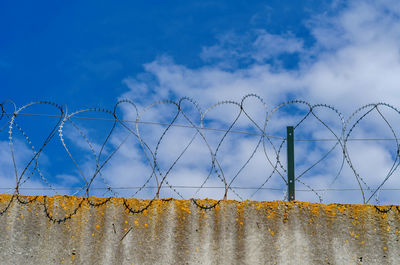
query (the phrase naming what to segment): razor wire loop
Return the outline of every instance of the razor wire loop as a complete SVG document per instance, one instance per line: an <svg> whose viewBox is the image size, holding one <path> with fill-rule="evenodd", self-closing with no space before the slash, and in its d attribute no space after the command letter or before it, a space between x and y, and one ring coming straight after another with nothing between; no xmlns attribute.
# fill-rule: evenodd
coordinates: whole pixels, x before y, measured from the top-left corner
<svg viewBox="0 0 400 265"><path fill-rule="evenodd" d="M261 131L262 135L259 140L256 146L247 160L237 172L230 182L228 186L229 188L242 171L247 165L254 156L256 154L257 150L262 142L264 135L263 137L264 131L258 125L249 115L245 110L243 106L246 100L247 99L253 97L259 100L265 110L265 114L268 115L266 103L264 102L262 98L257 95L253 94L249 94L242 98L240 105L240 109L249 120ZM264 123L266 122L265 120Z"/></svg>
<svg viewBox="0 0 400 265"><path fill-rule="evenodd" d="M196 129L196 133L194 137L198 134L200 135L208 149L210 153L211 160L211 164L208 175L204 180L201 185L194 194L194 197L202 189L211 176L212 172L216 173L218 178L224 183L224 194L223 198L226 198L228 190L226 180L223 173L222 168L219 163L216 156L216 152L213 151L205 135L202 130L205 127L203 127L205 115L201 110L200 106L193 99L184 97L179 101L179 107L185 99L186 100L193 104L199 113L200 115L200 128L194 125L193 121L183 112L181 113L184 117L192 126L192 127ZM215 204L206 206L200 204L192 198L193 203L199 207L205 210L213 208L217 205L219 201Z"/></svg>
<svg viewBox="0 0 400 265"><path fill-rule="evenodd" d="M137 116L137 120L139 120L142 115L151 108L157 105L164 104L170 104L176 106L178 110L171 122L168 124L167 128L163 131L161 136L158 140L154 151L154 155L152 151L153 161L153 166L156 171L154 175L155 178L157 183L157 191L155 197L157 198L159 197L159 193L163 183L164 183L164 180L168 186L180 197L183 198L183 196L178 192L170 185L166 179L167 176L171 170L173 166L173 165L169 168L165 174L162 174L162 172L157 162L158 149L163 139L166 134L178 117L180 112L179 105L173 101L171 100L166 100L162 101L159 101L152 104L147 107ZM143 140L140 135L139 129L138 122L136 124L136 128L137 134L140 138L143 143ZM158 180L157 174L161 177L161 181ZM182 156L179 156L176 161L181 157Z"/></svg>
<svg viewBox="0 0 400 265"><path fill-rule="evenodd" d="M10 151L12 159L16 181L16 186L14 191L13 196L6 208L0 213L4 213L8 209L11 204L15 195L18 202L22 204L27 204L35 201L37 197L35 197L29 201L22 201L19 196L19 187L25 183L31 176L28 176L23 182L22 180L25 174L28 170L33 161L35 161L35 166L31 174L32 176L34 171L37 171L42 180L51 188L54 190L47 180L43 175L39 167L39 157L41 153L46 146L54 136L57 128L65 113L62 107L55 103L47 101L37 101L25 105L18 109L16 109L15 105L12 101L15 110L12 115L6 115L9 120L9 143ZM21 111L34 105L48 105L52 106L56 108L60 111L60 118L57 123L53 128L50 133L44 141L37 152L31 141L27 135L17 123L16 119L20 111ZM22 171L20 175L18 174L17 165L16 161L12 134L13 130L13 126L17 128L23 136L28 145L30 146L34 155L33 156ZM4 111L4 104L2 104L2 111Z"/></svg>
<svg viewBox="0 0 400 265"><path fill-rule="evenodd" d="M368 108L368 110L359 117L352 125L348 131L344 139L344 150L346 155L346 159L356 178L360 188L362 195L363 199L363 203L368 203L373 196L380 190L385 183L395 171L399 165L399 144L397 136L393 128L383 114L379 111L378 106L385 106L394 111L398 114L400 114L399 110L391 105L384 103L376 103L374 104L368 104L361 107L352 113L346 122L346 125L361 111ZM389 128L393 135L396 142L396 158L391 168L384 179L381 183L376 189L372 189L359 174L353 165L348 151L347 145L348 139L351 134L358 124L374 110L376 110L382 118ZM367 199L365 197L364 189L362 185L363 183L365 186L367 191L371 191L372 195ZM376 201L379 202L379 198L376 198Z"/></svg>
<svg viewBox="0 0 400 265"><path fill-rule="evenodd" d="M59 130L59 136L62 144L68 155L74 164L85 183L86 187L85 192L85 196L89 197L89 190L90 186L97 174L96 173L88 180L75 158L72 156L71 152L67 146L63 134L63 129L67 121L75 128L88 145L90 150L95 158L96 162L96 171L100 167L99 162L99 158L96 153L91 143L84 133L71 119L74 115L86 112L101 112L113 115L114 116L112 112L103 109L93 108L85 109L73 112L65 117L60 125ZM107 143L108 137L107 137L103 145ZM114 127L110 130L112 131Z"/></svg>
<svg viewBox="0 0 400 265"><path fill-rule="evenodd" d="M343 151L343 144L342 140L344 132L344 118L342 114L336 109L332 106L325 104L316 104L311 107L310 112L324 127L328 129L331 134L335 137L336 141L332 148L326 153L318 160L297 176L296 181L297 181L309 171L323 161L330 155L333 150L335 150L339 144ZM341 122L341 135L339 136L317 115L315 113L315 108L323 108L331 110L338 116ZM329 188L334 184L342 172L345 161L345 157L344 152L342 152L342 160L341 165L336 175L328 187ZM300 182L314 192L318 197L321 203L323 200L323 196L315 191L312 187L307 184Z"/></svg>
<svg viewBox="0 0 400 265"><path fill-rule="evenodd" d="M111 196L99 202L93 202L90 198L91 187L98 176L106 187L106 193L110 192L114 196L118 195L103 175L102 170L112 159L122 146L126 144L129 138L133 136L139 146L146 163L151 169L151 173L132 195L134 197L145 188L149 188L150 181L154 179L156 185L154 197L137 209L133 209L124 198L124 206L130 213L135 214L143 212L151 206L155 199L159 198L161 189L165 187L173 191L179 198L184 199L176 187L169 182L169 176L196 139L200 139L208 151L210 158L210 165L201 184L196 190L192 199L193 204L204 210L212 209L228 197L229 191L240 199L244 199L233 185L236 180L261 148L267 162L272 168L265 178L263 183L250 195L250 199L265 186L275 174L281 177L283 184L288 185L285 177L286 171L281 156L283 146L286 142L286 138L269 135L266 132L269 125L280 110L293 105L305 106L306 110L294 125L294 129L298 129L307 119L314 117L333 137L334 143L317 159L296 176L295 180L305 186L307 190L315 194L321 203L323 199L323 194L333 186L342 172L345 164L347 163L357 182L364 203L369 203L373 197L379 204L379 197L384 185L391 178L398 168L400 163L400 153L398 136L392 125L382 111L383 107L400 115L399 110L393 106L383 102L365 105L358 108L346 119L335 107L325 104L311 104L302 100L293 100L284 102L268 112L267 105L261 97L255 94L247 94L239 101L226 100L215 103L209 107L203 112L196 101L187 97L183 97L176 101L170 100L161 100L144 107L141 112L133 101L126 99L118 100L111 110L100 108L85 108L68 114L67 107L48 101L38 101L29 103L19 108L10 100L6 100L0 103L0 122L5 122L0 128L0 133L8 126L8 139L16 183L13 194L4 209L0 210L0 216L6 212L14 201L23 204L29 204L37 200L37 196L27 200L20 196L20 189L36 172L40 178L51 190L57 194L57 190L45 176L41 170L39 160L41 154L58 132L59 139L69 158L75 166L84 183L74 194L84 191L84 196L78 205L63 218L57 219L52 216L48 209L48 201L46 196L43 203L46 215L51 222L58 223L64 222L76 214L85 201L92 207L97 207L110 202ZM396 144L396 154L389 170L376 188L372 189L356 169L350 155L348 144L354 131L364 119L374 111L378 114L388 128ZM220 150L227 141L228 136L236 132L233 127L238 126L239 118L245 118L250 126L254 127L258 133L242 132L256 137L255 146L250 149L249 156L239 168L228 178L220 161ZM20 115L26 115L23 111L35 105L48 105L54 107L61 114L57 115L40 115L60 118L37 149L28 135L17 121ZM161 123L151 122L149 124L157 124L165 126L153 149L149 145L142 136L140 124L147 123L142 121L143 116L149 111L162 105L172 106L174 110L168 122ZM316 189L302 178L315 167L327 159L338 148L342 148L340 165L332 180L326 189ZM94 145L89 139L83 127L77 124L74 119L86 119L77 115L91 112L100 113L111 117L98 119L112 121L112 125L106 132L106 137L100 144L100 150L96 152ZM174 126L195 129L178 154L166 168L162 170L161 163L160 150L161 146ZM88 147L90 155L94 160L95 169L91 175L86 175L65 141L65 125L71 125ZM214 203L202 204L194 198L205 186L210 179L214 175L223 183L224 197ZM226 129L206 128L205 124L211 113L221 107L228 105L237 108L232 121L228 122ZM17 164L14 137L15 131L19 132L33 154L29 161L22 168ZM263 125L257 123L251 114L247 110L245 105L249 99L255 99L263 108ZM130 127L129 122L120 118L116 111L124 104L134 109L136 117L134 122L135 128ZM325 109L336 115L340 121L340 125L336 130L328 124L328 120L323 119L317 114L317 109ZM205 132L209 130L224 132L213 148ZM118 135L121 140L110 149L106 148L115 134L119 125L122 129ZM191 109L200 119L196 121L184 107L186 103ZM177 119L182 119L189 125L177 125ZM382 210L378 207L374 207L381 212L391 211L392 207ZM6 104L13 106L13 111L6 111ZM278 139L278 143L273 142Z"/></svg>
<svg viewBox="0 0 400 265"><path fill-rule="evenodd" d="M222 101L213 105L207 109L204 113L201 118L201 127L203 127L205 117L206 117L207 113L214 109L215 108L225 104L228 105L234 105L239 106L240 110L238 114L234 120L228 127L228 128L223 135L219 141L217 146L213 154L212 166L214 167L216 165L218 166L220 174L219 175L216 171L218 177L222 180L225 186L225 192L223 200L227 198L227 195L229 186L227 186L226 178L223 170L222 167L217 158L217 154L220 149L222 144L231 130L238 120L240 118L242 111L241 105L239 103L232 101ZM233 189L229 189L233 192L240 198L241 198ZM206 183L204 182L203 186Z"/></svg>
<svg viewBox="0 0 400 265"><path fill-rule="evenodd" d="M9 140L10 150L12 158L16 180L16 186L15 191L17 194L22 179L25 173L28 169L34 160L35 161L38 172L44 181L48 184L48 182L41 173L39 169L38 163L38 159L40 154L56 133L57 128L59 125L65 114L63 108L59 105L55 103L47 101L38 101L36 102L32 102L23 106L15 111L11 117L9 123ZM29 138L25 133L18 125L15 120L19 112L29 107L35 105L39 104L43 104L52 106L57 108L60 112L60 118L57 123L53 128L50 133L45 139L38 151L36 151L34 146ZM13 141L12 134L13 125L15 125L21 132L34 153L34 155L26 165L22 171L20 175L18 175L17 165L15 160L14 147Z"/></svg>

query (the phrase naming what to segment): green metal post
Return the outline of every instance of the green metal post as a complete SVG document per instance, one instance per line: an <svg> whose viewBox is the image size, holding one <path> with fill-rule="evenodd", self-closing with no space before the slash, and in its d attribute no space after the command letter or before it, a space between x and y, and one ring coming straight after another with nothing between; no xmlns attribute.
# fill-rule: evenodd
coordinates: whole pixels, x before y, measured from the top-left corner
<svg viewBox="0 0 400 265"><path fill-rule="evenodd" d="M291 201L295 200L295 174L294 169L295 171L294 160L294 130L293 126L288 126L287 129L287 164L288 184L288 200Z"/></svg>

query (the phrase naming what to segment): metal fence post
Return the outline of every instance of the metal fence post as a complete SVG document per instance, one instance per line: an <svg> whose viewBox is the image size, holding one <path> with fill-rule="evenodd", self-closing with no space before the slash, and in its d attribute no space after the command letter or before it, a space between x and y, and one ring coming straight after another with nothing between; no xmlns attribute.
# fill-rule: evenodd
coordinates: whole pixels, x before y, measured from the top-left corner
<svg viewBox="0 0 400 265"><path fill-rule="evenodd" d="M288 200L291 201L295 200L295 179L294 168L295 170L294 161L294 130L293 126L288 126L287 129L287 164L288 184Z"/></svg>

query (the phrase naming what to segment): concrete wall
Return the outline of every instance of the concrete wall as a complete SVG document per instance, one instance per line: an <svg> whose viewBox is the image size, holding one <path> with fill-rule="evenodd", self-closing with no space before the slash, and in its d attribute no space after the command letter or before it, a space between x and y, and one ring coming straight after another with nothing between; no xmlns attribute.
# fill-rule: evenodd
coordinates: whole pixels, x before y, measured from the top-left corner
<svg viewBox="0 0 400 265"><path fill-rule="evenodd" d="M114 198L107 200L100 198L83 199L79 197L19 197L20 201L9 195L0 195L0 212L5 211L0 217L0 264L212 264L400 264L400 245L399 241L400 213L396 206L346 205L330 205L293 202L221 201L214 209L202 210L191 201L165 200L156 200L145 210L137 214L129 213L128 206L131 210L140 209L149 204L149 200L143 200ZM208 206L215 201L203 200L198 202Z"/></svg>

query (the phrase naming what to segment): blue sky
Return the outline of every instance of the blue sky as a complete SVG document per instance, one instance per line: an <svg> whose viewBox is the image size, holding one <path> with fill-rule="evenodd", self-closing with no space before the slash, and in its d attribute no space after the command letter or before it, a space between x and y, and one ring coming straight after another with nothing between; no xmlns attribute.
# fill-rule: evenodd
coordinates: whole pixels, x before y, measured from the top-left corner
<svg viewBox="0 0 400 265"><path fill-rule="evenodd" d="M0 79L2 100L12 99L19 107L31 101L47 100L68 106L68 113L88 107L99 107L111 109L118 99L129 98L136 103L140 111L154 101L168 99L176 100L185 96L193 97L204 110L221 100L233 100L239 102L245 94L254 93L263 97L269 111L285 100L301 99L314 103L332 104L347 117L360 106L374 102L386 102L396 107L400 99L400 5L395 1L379 1L254 1L135 1L87 1L79 3L12 1L0 3ZM389 143L356 143L350 147L357 169L373 187L379 185L395 157L396 150ZM144 175L148 174L143 157L137 152L138 144L133 141L131 147L121 151L103 171L104 179L112 186L129 186L133 183L143 183L142 179L133 181L129 171ZM65 151L59 141L46 149L41 158L43 172L54 185L65 186L71 183L83 184L75 167L55 155ZM203 142L197 139L171 177L170 183L198 184L209 162ZM243 164L253 145L258 142L256 138L232 136L221 149L221 159L228 175L238 171L234 164ZM337 149L327 161L308 175L308 182L326 189L338 167L342 150ZM391 132L376 112L368 117L351 135L360 137L389 137ZM160 149L160 164L171 164L170 158L179 153L180 142L191 139L187 131L176 129ZM269 127L270 133L284 136L285 126L294 124L304 108L288 107L281 110ZM303 170L330 148L329 145L299 143L297 167ZM90 150L77 133L66 128L66 141L70 141L70 148L81 161L85 172L92 170L93 161L89 162ZM227 128L226 120L234 118L234 106L225 106L212 108L205 120L210 127ZM266 176L260 176L265 158L256 153L254 165L237 180L238 185L260 185ZM0 141L5 157L0 163L0 176L8 186L12 186L11 167L7 141L8 134L3 130ZM80 124L98 152L101 148L101 139L105 137L104 123L86 122ZM159 105L142 114L142 120L160 122L169 120L174 112L169 106ZM333 137L318 123L311 121L297 130L296 135L306 137ZM52 128L47 121L41 123L25 118L20 125L29 129L30 137L39 143L43 134L40 130ZM337 188L357 187L351 168L345 168ZM254 118L262 122L265 111L258 100L246 103ZM21 167L28 158L29 148L21 139L15 138ZM154 149L162 130L142 128L150 144ZM351 194L324 195L328 201L361 202ZM336 116L321 109L320 113L334 130L340 130ZM123 136L120 127L104 152L109 154ZM120 111L122 118L136 119L132 107L124 104ZM283 199L282 193L263 193L253 199ZM236 124L238 130L258 130L244 119ZM398 114L390 109L385 109L388 119L395 125ZM45 112L55 114L54 110L45 107L30 110ZM278 175L270 186L283 187ZM391 177L389 186L400 185L396 177ZM313 194L299 197L304 200L317 200ZM211 142L217 143L218 136L210 134ZM38 176L33 185L44 185ZM201 195L215 197L221 196L212 192ZM389 195L383 201L397 201ZM364 161L377 161L376 166ZM179 122L187 122L181 116Z"/></svg>
<svg viewBox="0 0 400 265"><path fill-rule="evenodd" d="M1 49L0 62L1 72L0 79L3 89L3 98L10 98L22 104L33 99L46 99L78 106L85 104L113 104L115 99L128 89L121 81L128 76L134 76L143 72L143 65L165 55L172 57L176 63L191 67L200 67L206 64L200 57L203 47L214 45L222 35L229 34L246 35L255 30L266 29L273 34L292 34L305 40L306 45L312 45L313 40L305 24L313 15L323 12L329 12L330 3L318 4L322 1L293 1L283 4L279 1L254 1L250 4L246 1L119 1L111 4L107 1L91 1L68 3L50 1L39 3L28 1L3 1L0 5L0 23ZM297 58L286 58L288 66L295 67Z"/></svg>

